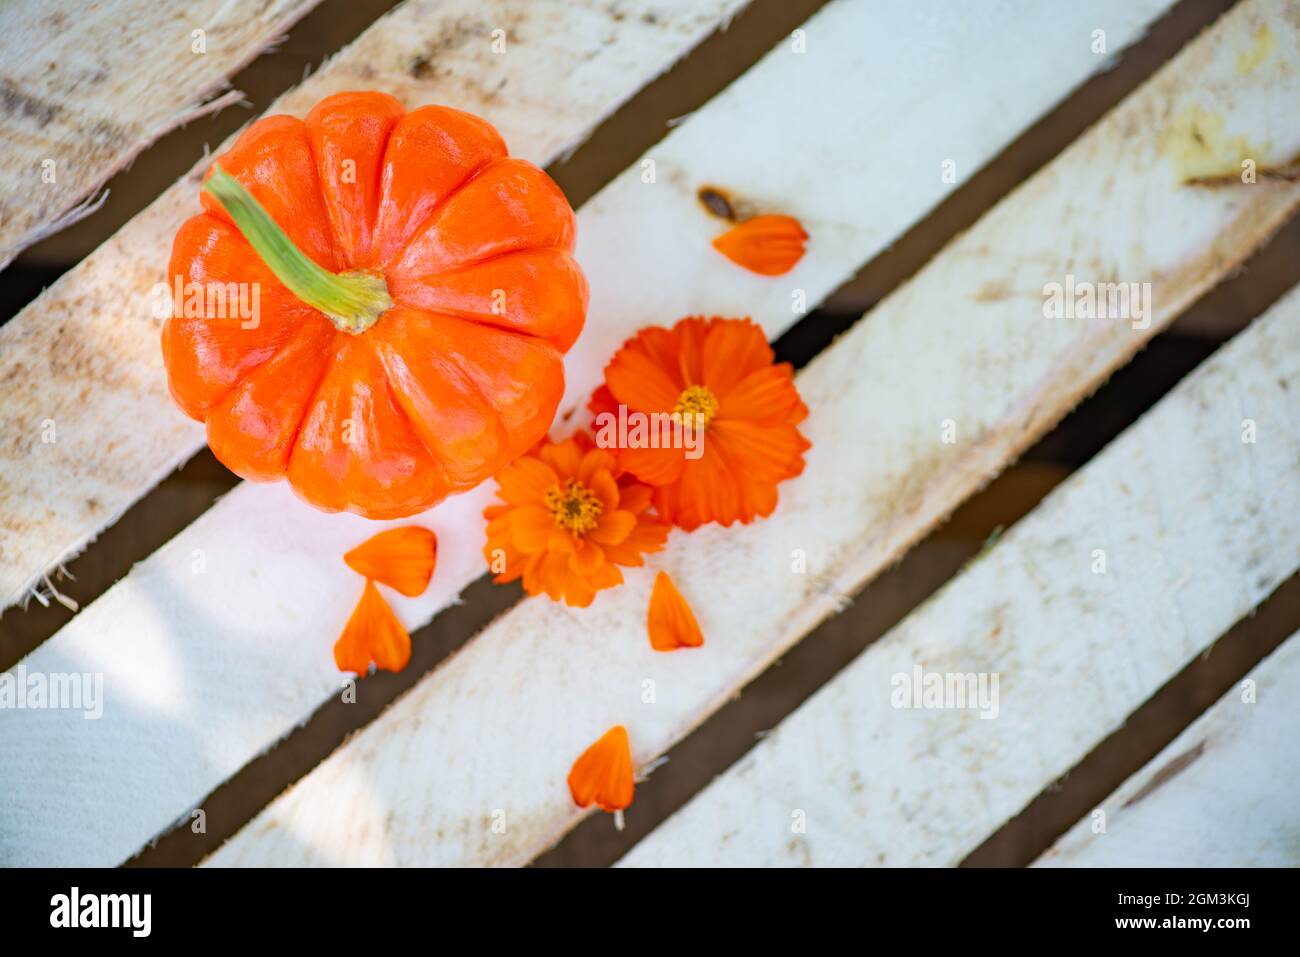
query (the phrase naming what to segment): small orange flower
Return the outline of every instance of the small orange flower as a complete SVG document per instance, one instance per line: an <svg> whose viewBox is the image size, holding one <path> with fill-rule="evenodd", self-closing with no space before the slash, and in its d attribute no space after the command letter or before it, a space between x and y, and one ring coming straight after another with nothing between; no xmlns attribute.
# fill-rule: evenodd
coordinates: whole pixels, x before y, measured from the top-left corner
<svg viewBox="0 0 1300 957"><path fill-rule="evenodd" d="M693 317L680 320L671 330L660 327L644 328L617 352L605 370L605 385L597 389L589 403L600 431L619 418L619 405L626 407L625 419L636 413L651 417L661 412L680 421L686 415L703 424L704 434L694 450L682 447L617 447L618 466L655 488L655 507L661 518L688 531L711 521L726 525L772 514L778 502L777 484L802 473L808 442L796 427L808 416L793 381L793 368L787 363L777 364L761 328L749 320Z"/></svg>
<svg viewBox="0 0 1300 957"><path fill-rule="evenodd" d="M419 526L405 526L381 532L346 553L343 558L351 568L367 578L381 582L408 597L419 596L427 588L435 567L437 541L434 532Z"/></svg>
<svg viewBox="0 0 1300 957"><path fill-rule="evenodd" d="M595 448L589 436L581 434L559 443L544 441L532 452L517 459L498 474L499 494L506 504L488 507L484 513L489 522L484 553L500 584L522 577L524 590L531 595L544 593L571 606L587 607L598 591L621 583L624 577L617 566L642 566L644 553L658 551L666 540L669 527L646 514L653 490L629 478L617 481L617 463L612 453Z"/></svg>
<svg viewBox="0 0 1300 957"><path fill-rule="evenodd" d="M758 274L769 276L781 275L790 271L803 256L808 235L798 220L787 215L763 215L752 218L733 227L713 240L713 247L735 263Z"/></svg>
<svg viewBox="0 0 1300 957"><path fill-rule="evenodd" d="M411 641L407 631L371 580L367 579L362 596L334 648L335 661L340 671L350 671L362 675L368 673L372 660L378 669L396 672L402 670L408 662L411 654Z"/></svg>
<svg viewBox="0 0 1300 957"><path fill-rule="evenodd" d="M594 803L604 811L613 813L629 807L634 797L634 776L628 735L624 726L618 725L613 727L585 751L574 763L567 780L573 801L580 807L584 808Z"/></svg>
<svg viewBox="0 0 1300 957"><path fill-rule="evenodd" d="M671 651L684 647L700 647L705 641L691 608L666 572L660 571L656 576L649 605L647 620L649 639L652 647L658 651Z"/></svg>

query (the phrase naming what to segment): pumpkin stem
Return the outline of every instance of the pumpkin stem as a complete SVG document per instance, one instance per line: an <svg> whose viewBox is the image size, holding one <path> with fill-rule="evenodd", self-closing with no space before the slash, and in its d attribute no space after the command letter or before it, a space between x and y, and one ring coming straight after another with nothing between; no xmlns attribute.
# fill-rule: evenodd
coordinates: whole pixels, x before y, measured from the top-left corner
<svg viewBox="0 0 1300 957"><path fill-rule="evenodd" d="M358 270L339 273L331 273L306 256L292 241L247 189L228 173L216 165L203 187L229 215L241 233L276 277L301 301L325 314L340 331L359 335L371 326L393 305L383 276L378 273Z"/></svg>

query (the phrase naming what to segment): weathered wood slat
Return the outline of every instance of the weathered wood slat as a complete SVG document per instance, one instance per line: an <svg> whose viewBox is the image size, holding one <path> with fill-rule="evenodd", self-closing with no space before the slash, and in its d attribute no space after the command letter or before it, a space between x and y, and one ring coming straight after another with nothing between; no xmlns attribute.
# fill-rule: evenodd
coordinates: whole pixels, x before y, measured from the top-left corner
<svg viewBox="0 0 1300 957"><path fill-rule="evenodd" d="M308 715L340 681L322 666L331 637L305 644L297 620L323 600L317 589L287 590L270 623L252 605L203 603L193 569L206 568L205 583L258 573L244 564L244 532L273 530L289 513L306 510L280 487L242 516L253 525L223 528L196 551L175 546L104 597L136 605L142 632L126 616L113 627L76 620L23 664L36 672L102 671L109 701L97 726L68 713L0 711L6 801L0 815L0 862L117 864L254 755ZM80 546L203 442L203 429L175 411L162 376L157 321L150 317L148 291L162 277L174 230L196 207L202 164L0 332L0 380L15 385L0 417L10 441L0 452L0 605L20 598L29 577ZM412 105L443 101L490 117L517 153L544 165L578 144L602 119L744 5L747 0L593 3L451 0L408 0L273 107L272 112L304 113L320 97L348 88L381 87ZM339 516L317 540L285 532L275 549L281 572L330 562L376 526ZM58 443L40 444L40 422L47 417L56 423ZM260 641L289 655L279 660L250 653ZM493 53L493 30L506 30L505 53ZM341 596L336 580L325 590L324 605ZM287 542L302 546L296 555L279 547Z"/></svg>
<svg viewBox="0 0 1300 957"><path fill-rule="evenodd" d="M0 269L7 265L18 252L79 218L79 205L152 142L175 127L241 98L236 90L211 99L233 75L278 39L320 0L207 0L179 5L133 0L93 6L76 0L12 0L0 9L0 119L5 146L0 155Z"/></svg>
<svg viewBox="0 0 1300 957"><path fill-rule="evenodd" d="M1294 634L1149 763L1099 806L1104 818L1094 813L1073 827L1034 866L1175 867L1300 867L1300 850L1295 835L1300 792L1300 636Z"/></svg>
<svg viewBox="0 0 1300 957"><path fill-rule="evenodd" d="M1157 689L1300 566L1300 442L1292 424L1300 413L1300 292L1295 292L1199 369L935 597L871 647L625 858L628 865L954 865L1115 729ZM926 673L983 675L996 697L946 711L896 707L895 694L911 696L918 665ZM1258 442L1243 443L1243 419L1256 422ZM1245 785L1252 794L1267 791L1254 780ZM1098 550L1104 551L1105 573L1097 573ZM1121 842L1117 827L1103 844Z"/></svg>
<svg viewBox="0 0 1300 957"><path fill-rule="evenodd" d="M168 395L159 348L160 320L153 315L151 290L164 280L172 239L180 223L198 209L198 182L205 160L0 330L0 376L7 399L0 411L0 609L20 600L40 576L75 554L149 489L203 446L204 429L178 412ZM295 89L278 99L269 112L302 115L320 98L345 89L381 88L412 106L439 101L486 116L498 127L516 154L545 165L581 142L599 122L748 1L622 0L614 4L560 0L406 0Z"/></svg>
<svg viewBox="0 0 1300 957"><path fill-rule="evenodd" d="M1001 46L977 45L958 55L975 31L956 21L937 32L927 7L897 2L873 5L834 3L806 26L807 55L783 43L767 59L654 148L655 182L643 182L644 164L638 162L579 212L579 255L592 282L591 323L568 365L570 399L585 398L614 347L639 326L696 311L750 311L773 335L799 317L790 308L795 287L815 302L945 195L940 163L953 150L953 129L938 122L963 97L959 175L964 178L1102 61L1075 38L1099 13L1025 15L1007 10L997 32L1020 39L1011 58ZM96 802L138 810L141 790L151 795L150 819L169 820L312 711L340 682L328 649L355 596L355 579L333 559L375 527L346 516L324 516L299 506L285 488L245 484L146 562L28 659L28 663L104 659L124 686L157 665L160 648L191 688L182 709L194 732L149 746L172 773L99 778L106 739L123 749L137 748L159 716L146 711L107 716L95 751L70 728L24 729L23 736L96 778ZM784 280L759 279L725 262L707 244L721 227L700 208L694 191L706 182L725 187L753 203L795 213L809 226L816 251ZM409 625L424 623L483 570L481 509L493 492L487 488L447 502L422 518L442 539L438 570L429 593L398 608ZM35 768L0 739L0 772L24 783L19 802L44 821L40 854L65 851L65 819L82 818L82 794L51 806L45 785L56 768ZM889 117L884 126L832 124L806 106L847 83L860 91L864 111ZM1108 5L1112 42L1132 40L1164 4ZM895 156L906 147L934 156L929 171L898 179ZM819 156L816 170L771 162L771 152L792 143ZM135 819L106 815L115 845L152 836ZM860 37L871 29L897 37L888 54L864 57ZM981 62L980 83L960 82L939 66ZM847 195L835 195L817 184L861 181L868 185ZM903 53L923 40L933 54L931 63ZM893 84L901 81L915 101L899 109ZM99 656L105 633L115 636L111 660ZM206 572L200 579L191 572L196 551L204 556ZM169 718L180 711L180 701L162 706ZM779 129L755 113L782 116Z"/></svg>
<svg viewBox="0 0 1300 957"><path fill-rule="evenodd" d="M603 729L620 722L630 727L636 763L643 765L681 738L1037 436L1201 292L1231 269L1297 205L1300 189L1284 185L1213 192L1180 185L1177 165L1157 144L1194 139L1177 118L1199 103L1231 117L1231 131L1269 142L1283 156L1300 148L1300 134L1286 118L1300 79L1289 67L1300 45L1298 27L1276 24L1278 63L1243 75L1236 64L1270 14L1272 3L1241 4L1071 148L993 211L814 362L798 379L812 413L805 427L813 446L805 475L784 487L776 516L754 526L675 535L666 554L585 610L566 609L543 599L528 600L497 621L268 808L210 859L217 864L321 862L522 863L546 847L580 819L563 783L570 763ZM1069 275L1152 280L1155 306L1146 330L1122 321L1044 319L1043 286ZM658 567L668 569L694 607L707 637L703 650L661 656L649 649L643 625L651 578ZM1262 571L1244 608L1276 582ZM943 444L947 419L956 426L955 444ZM808 573L792 573L802 556Z"/></svg>

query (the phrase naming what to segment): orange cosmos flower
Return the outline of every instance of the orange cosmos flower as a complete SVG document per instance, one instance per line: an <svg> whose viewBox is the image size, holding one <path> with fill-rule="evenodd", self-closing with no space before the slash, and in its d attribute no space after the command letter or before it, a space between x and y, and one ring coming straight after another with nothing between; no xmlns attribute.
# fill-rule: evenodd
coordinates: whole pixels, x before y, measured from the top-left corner
<svg viewBox="0 0 1300 957"><path fill-rule="evenodd" d="M634 792L634 779L629 739L625 727L618 725L610 729L575 761L567 779L572 798L577 805L584 808L594 803L603 810L612 813L626 808L632 803Z"/></svg>
<svg viewBox="0 0 1300 957"><path fill-rule="evenodd" d="M595 391L590 404L602 446L616 446L619 466L655 488L655 506L661 518L688 531L711 521L726 525L772 514L778 501L777 484L802 473L808 442L796 427L808 416L794 384L792 366L777 363L761 329L749 320L693 317L680 320L671 330L660 327L644 328L618 351L605 370L605 385ZM654 442L671 447L647 447L629 428L626 443L611 439L612 426L621 418L626 421L634 414L653 420L694 421L703 424L702 442Z"/></svg>
<svg viewBox="0 0 1300 957"><path fill-rule="evenodd" d="M422 594L429 584L436 562L436 537L432 531L419 526L406 526L388 530L377 534L344 555L344 560L351 568L367 578L381 582L409 598Z"/></svg>
<svg viewBox="0 0 1300 957"><path fill-rule="evenodd" d="M372 660L379 670L401 671L408 663L411 652L411 643L409 634L371 580L367 579L362 596L334 648L335 662L341 671L351 671L361 675L368 673Z"/></svg>
<svg viewBox="0 0 1300 957"><path fill-rule="evenodd" d="M808 235L796 218L783 215L761 215L736 225L713 240L713 247L735 263L758 274L770 276L781 275L790 271L803 256Z"/></svg>
<svg viewBox="0 0 1300 957"><path fill-rule="evenodd" d="M667 574L661 570L656 576L649 605L647 620L649 639L652 647L658 651L671 651L684 647L698 647L704 643L703 635L690 607Z"/></svg>
<svg viewBox="0 0 1300 957"><path fill-rule="evenodd" d="M659 550L667 538L668 526L645 514L652 497L652 489L630 479L616 481L617 465L612 453L595 448L589 436L582 434L559 443L544 441L531 452L517 459L498 474L499 494L506 504L486 508L488 540L483 551L500 584L522 577L524 590L531 595L544 593L571 606L587 607L598 591L621 583L624 579L618 567L643 565L642 554Z"/></svg>

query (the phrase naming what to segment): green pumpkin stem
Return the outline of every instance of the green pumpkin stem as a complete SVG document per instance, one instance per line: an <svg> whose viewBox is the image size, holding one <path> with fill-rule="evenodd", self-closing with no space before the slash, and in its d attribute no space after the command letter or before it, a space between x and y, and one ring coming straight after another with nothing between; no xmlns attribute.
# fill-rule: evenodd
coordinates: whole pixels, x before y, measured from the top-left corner
<svg viewBox="0 0 1300 957"><path fill-rule="evenodd" d="M229 215L241 233L280 282L301 301L325 314L340 331L359 335L371 326L393 305L384 278L377 273L362 271L331 273L313 261L300 250L245 187L215 164L212 173L203 187Z"/></svg>

